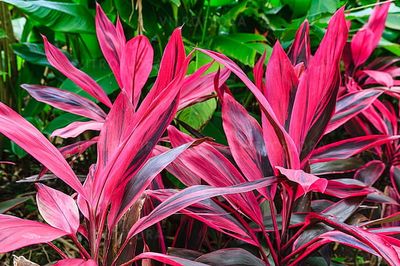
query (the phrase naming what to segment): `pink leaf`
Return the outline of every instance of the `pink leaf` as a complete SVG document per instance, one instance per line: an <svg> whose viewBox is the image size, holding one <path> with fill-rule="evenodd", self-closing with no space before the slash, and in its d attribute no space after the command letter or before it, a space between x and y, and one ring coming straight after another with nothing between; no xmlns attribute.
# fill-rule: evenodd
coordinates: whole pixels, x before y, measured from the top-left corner
<svg viewBox="0 0 400 266"><path fill-rule="evenodd" d="M367 24L364 25L362 29L357 32L354 36L351 42L351 50L353 62L355 67L357 67L364 63L369 57L378 44L384 30L387 16L390 5L390 1L381 5L377 5L374 9L372 14L369 19Z"/></svg>
<svg viewBox="0 0 400 266"><path fill-rule="evenodd" d="M398 139L400 136L373 135L367 135L369 136L364 136L347 139L343 140L320 147L314 150L311 157L311 163L321 162L325 162L340 159L346 159L354 155L376 146L381 145L394 140Z"/></svg>
<svg viewBox="0 0 400 266"><path fill-rule="evenodd" d="M324 130L334 111L336 101L336 97L339 87L339 63L346 40L348 31L344 15L344 8L340 8L330 20L327 31L316 53L309 63L308 67L302 75L299 84L296 95L292 112L297 115L291 117L289 132L302 156L302 158L305 158L322 136Z"/></svg>
<svg viewBox="0 0 400 266"><path fill-rule="evenodd" d="M374 101L383 93L377 90L366 89L366 90L351 92L341 97L337 100L335 112L331 119L327 128L324 134L327 134L345 123L358 114L371 106Z"/></svg>
<svg viewBox="0 0 400 266"><path fill-rule="evenodd" d="M288 57L278 41L274 47L267 67L265 79L266 79L266 89L265 96L275 113L280 124L288 131L289 122L291 117L294 100L298 84L298 80L293 67Z"/></svg>
<svg viewBox="0 0 400 266"><path fill-rule="evenodd" d="M306 68L311 57L310 45L309 30L309 24L307 20L302 23L302 24L296 33L295 39L290 48L288 53L291 61L293 65L297 65L303 62Z"/></svg>
<svg viewBox="0 0 400 266"><path fill-rule="evenodd" d="M56 262L53 266L97 266L97 264L94 260L74 259L63 259L65 260L60 260Z"/></svg>
<svg viewBox="0 0 400 266"><path fill-rule="evenodd" d="M388 88L389 88L393 87L394 83L393 77L388 73L383 71L371 70L363 70L363 72L369 76L372 80L367 80L365 84L374 84L378 83L378 84L386 86Z"/></svg>
<svg viewBox="0 0 400 266"><path fill-rule="evenodd" d="M124 48L126 40L124 34L121 23L118 18L117 24L116 28L107 17L99 4L96 4L96 32L99 43L104 56L114 74L115 77L121 89L124 86L121 80L120 69L120 61Z"/></svg>
<svg viewBox="0 0 400 266"><path fill-rule="evenodd" d="M269 177L254 181L228 187L220 187L218 188L209 186L201 185L192 186L183 190L164 201L159 205L149 214L138 220L138 222L133 225L128 234L127 239L129 239L138 233L141 232L152 225L189 206L198 202L212 197L229 194L247 192L259 188L269 186L276 182L276 177Z"/></svg>
<svg viewBox="0 0 400 266"><path fill-rule="evenodd" d="M225 93L223 97L222 111L223 125L232 154L237 164L249 181L257 180L266 176L273 175L274 172L269 162L261 128L256 120L248 114L246 110L229 94Z"/></svg>
<svg viewBox="0 0 400 266"><path fill-rule="evenodd" d="M38 191L36 195L37 203L39 211L44 220L49 224L54 227L64 231L71 235L76 234L79 226L79 213L78 208L73 198L59 191L39 183L37 183L36 187Z"/></svg>
<svg viewBox="0 0 400 266"><path fill-rule="evenodd" d="M165 48L160 64L160 66L157 78L151 90L151 91L147 97L153 99L159 94L161 90L165 89L168 85L178 74L184 66L184 62L186 57L184 46L182 39L181 31L181 27L179 27L174 30L166 47Z"/></svg>
<svg viewBox="0 0 400 266"><path fill-rule="evenodd" d="M71 168L62 155L38 130L10 108L2 103L0 103L0 132L24 149L45 166L58 177L70 186L76 191L84 196L86 195L83 189L82 185L77 177L74 173Z"/></svg>
<svg viewBox="0 0 400 266"><path fill-rule="evenodd" d="M276 167L280 172L282 175L286 176L289 180L298 184L299 184L301 189L298 189L297 192L296 198L297 198L311 191L319 192L324 193L328 184L328 181L324 178L320 178L314 175L306 173L302 170L297 170L287 169L280 167Z"/></svg>
<svg viewBox="0 0 400 266"><path fill-rule="evenodd" d="M143 87L147 80L152 68L153 58L153 50L149 41L145 36L138 36L128 41L123 51L121 58L121 63L120 70L123 89L132 103L135 110L138 103L141 93Z"/></svg>
<svg viewBox="0 0 400 266"><path fill-rule="evenodd" d="M45 50L47 59L51 65L80 87L85 91L101 102L107 106L111 108L112 104L107 95L101 87L90 77L85 73L78 69L74 67L65 55L61 51L51 44L50 44L45 36L43 36Z"/></svg>
<svg viewBox="0 0 400 266"><path fill-rule="evenodd" d="M61 110L89 118L98 121L104 121L106 115L103 110L91 101L74 93L47 86L35 85L24 84L20 86L29 92L28 93L37 100L48 104Z"/></svg>
<svg viewBox="0 0 400 266"><path fill-rule="evenodd" d="M63 231L45 224L34 221L21 219L13 216L0 214L0 253L4 253L12 251L29 245L45 243L52 241L63 236L67 234L67 233Z"/></svg>
<svg viewBox="0 0 400 266"><path fill-rule="evenodd" d="M215 72L203 75L212 63L200 67L196 72L185 78L180 96L179 109L182 109L193 104L206 100L215 96L214 91L214 80ZM231 72L228 69L224 68L219 76L219 84L223 84L228 78Z"/></svg>
<svg viewBox="0 0 400 266"><path fill-rule="evenodd" d="M193 261L183 258L173 256L169 255L151 252L144 252L137 256L132 260L129 261L129 263L132 263L139 260L146 259L152 259L162 263L167 264L173 266L207 266L207 264L205 264L198 262Z"/></svg>
<svg viewBox="0 0 400 266"><path fill-rule="evenodd" d="M79 136L79 135L88 130L100 131L103 126L103 122L91 121L84 121L86 122L76 121L78 122L73 122L67 126L63 128L55 130L51 135L53 137L57 136L63 138L71 138Z"/></svg>

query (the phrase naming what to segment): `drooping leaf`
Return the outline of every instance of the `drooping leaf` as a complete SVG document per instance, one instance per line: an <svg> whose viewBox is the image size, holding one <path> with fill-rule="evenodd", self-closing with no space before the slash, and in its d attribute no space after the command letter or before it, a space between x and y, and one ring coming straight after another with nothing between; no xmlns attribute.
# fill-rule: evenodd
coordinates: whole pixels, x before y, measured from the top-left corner
<svg viewBox="0 0 400 266"><path fill-rule="evenodd" d="M9 0L4 0L5 3L11 4L22 10L30 18L39 25L43 25L50 28L54 31L72 33L90 33L94 32L94 28L93 17L88 9L84 5L77 3L58 2L41 0L37 1Z"/></svg>
<svg viewBox="0 0 400 266"><path fill-rule="evenodd" d="M276 178L272 177L268 177L254 181L228 187L218 187L220 188L202 185L198 185L187 188L169 198L156 207L149 215L145 216L138 220L129 231L127 239L129 239L138 233L144 230L150 226L175 213L189 206L202 200L217 196L229 194L247 192L259 188L269 186L276 182Z"/></svg>
<svg viewBox="0 0 400 266"><path fill-rule="evenodd" d="M347 139L326 145L318 148L313 151L311 158L311 163L322 162L326 162L339 159L345 159L368 149L375 146L381 145L399 138L399 136L373 135L367 135L369 136L364 136Z"/></svg>
<svg viewBox="0 0 400 266"><path fill-rule="evenodd" d="M337 101L334 115L329 122L327 129L325 130L325 134L327 134L339 127L364 110L371 106L371 104L383 93L376 90L371 90L365 89L367 90L358 91L349 93L339 98Z"/></svg>
<svg viewBox="0 0 400 266"><path fill-rule="evenodd" d="M94 103L83 97L73 93L56 88L45 86L24 84L20 86L29 92L29 94L37 100L48 104L65 111L79 115L99 121L104 121L106 115L103 110Z"/></svg>
<svg viewBox="0 0 400 266"><path fill-rule="evenodd" d="M35 244L39 244L49 242L54 240L67 234L67 233L63 231L50 226L45 224L34 221L21 219L13 216L0 214L0 253L4 253L12 251L27 246Z"/></svg>
<svg viewBox="0 0 400 266"><path fill-rule="evenodd" d="M297 192L296 198L297 198L311 191L319 192L324 193L327 186L328 182L325 178L320 178L314 175L306 173L302 170L297 170L287 169L280 167L276 167L280 172L281 174L285 176L291 181L296 183L301 186L299 187L302 189L298 189Z"/></svg>
<svg viewBox="0 0 400 266"><path fill-rule="evenodd" d="M74 67L65 55L59 50L54 46L48 42L46 37L43 36L45 50L47 58L51 65L59 71L92 96L109 107L113 106L107 95L101 87L88 75L80 70Z"/></svg>
<svg viewBox="0 0 400 266"><path fill-rule="evenodd" d="M86 195L79 180L61 154L38 130L10 108L0 102L0 124L2 125L0 128L0 132L16 143L49 169L52 172L70 186L76 191L84 196Z"/></svg>
<svg viewBox="0 0 400 266"><path fill-rule="evenodd" d="M91 121L87 121L83 122L77 121L79 122L74 122L63 128L58 129L54 131L51 135L53 137L57 136L63 138L71 138L79 136L82 133L88 130L91 130L98 131L102 128L103 124L103 122Z"/></svg>

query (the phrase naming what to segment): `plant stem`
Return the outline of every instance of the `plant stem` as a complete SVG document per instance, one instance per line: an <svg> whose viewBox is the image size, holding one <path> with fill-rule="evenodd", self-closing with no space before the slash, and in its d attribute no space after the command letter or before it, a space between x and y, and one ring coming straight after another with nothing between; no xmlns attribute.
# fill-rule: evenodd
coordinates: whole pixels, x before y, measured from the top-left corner
<svg viewBox="0 0 400 266"><path fill-rule="evenodd" d="M83 257L87 259L91 258L90 257L90 255L87 251L79 241L80 240L78 240L76 235L70 235L70 237L73 241L74 243L78 248L82 256Z"/></svg>
<svg viewBox="0 0 400 266"><path fill-rule="evenodd" d="M67 259L68 257L65 253L51 242L46 243L57 252L63 259Z"/></svg>
<svg viewBox="0 0 400 266"><path fill-rule="evenodd" d="M205 18L204 25L202 31L202 36L201 43L202 45L205 39L207 28L208 17L209 15L210 4L209 0L205 0L203 1L207 2L207 6Z"/></svg>

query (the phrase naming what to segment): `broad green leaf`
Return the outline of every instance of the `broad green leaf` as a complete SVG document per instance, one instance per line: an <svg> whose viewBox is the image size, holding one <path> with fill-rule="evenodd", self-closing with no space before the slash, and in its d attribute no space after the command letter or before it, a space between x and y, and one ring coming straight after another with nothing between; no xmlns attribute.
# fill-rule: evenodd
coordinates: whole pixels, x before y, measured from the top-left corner
<svg viewBox="0 0 400 266"><path fill-rule="evenodd" d="M181 121L187 124L193 128L199 131L201 130L212 117L212 116L215 111L217 106L216 101L215 99L209 99L209 100L202 102L196 104L188 107L183 110L178 114L177 118ZM183 128L180 129L184 130Z"/></svg>
<svg viewBox="0 0 400 266"><path fill-rule="evenodd" d="M383 38L382 38L379 44L379 46L380 46L391 52L397 56L400 56L400 44L394 43L391 42Z"/></svg>
<svg viewBox="0 0 400 266"><path fill-rule="evenodd" d="M281 0L282 4L285 4L289 6L292 11L294 16L297 17L306 15L308 10L309 10L311 3L311 2L315 2L317 1L305 0Z"/></svg>
<svg viewBox="0 0 400 266"><path fill-rule="evenodd" d="M45 54L44 49L42 44L30 43L17 43L12 45L12 47L14 51L14 53L23 59L31 63L44 66L50 66Z"/></svg>
<svg viewBox="0 0 400 266"><path fill-rule="evenodd" d="M311 5L308 14L308 16L314 16L322 14L327 13L333 14L337 9L339 5L339 0L313 0L312 2L311 0Z"/></svg>
<svg viewBox="0 0 400 266"><path fill-rule="evenodd" d="M209 0L209 5L212 7L219 7L221 6L235 4L239 2L236 0ZM207 4L208 3L204 4L207 5Z"/></svg>
<svg viewBox="0 0 400 266"><path fill-rule="evenodd" d="M396 14L388 14L388 16L386 22L386 27L396 30L400 30L400 14L398 13Z"/></svg>
<svg viewBox="0 0 400 266"><path fill-rule="evenodd" d="M253 66L255 62L255 58L257 54L262 54L266 50L271 50L265 43L266 40L264 36L256 34L244 33L236 33L238 34L223 35L216 38L213 43L213 49L214 49L230 57L240 61L242 63L251 66Z"/></svg>
<svg viewBox="0 0 400 266"><path fill-rule="evenodd" d="M75 3L48 1L33 1L11 0L2 0L6 3L16 6L31 19L40 25L48 27L55 31L76 33L89 32L94 32L94 16L87 8L82 5Z"/></svg>
<svg viewBox="0 0 400 266"><path fill-rule="evenodd" d="M64 127L76 121L85 121L88 119L69 113L64 113L62 114L51 121L43 131L43 133L50 135L51 133L57 129Z"/></svg>

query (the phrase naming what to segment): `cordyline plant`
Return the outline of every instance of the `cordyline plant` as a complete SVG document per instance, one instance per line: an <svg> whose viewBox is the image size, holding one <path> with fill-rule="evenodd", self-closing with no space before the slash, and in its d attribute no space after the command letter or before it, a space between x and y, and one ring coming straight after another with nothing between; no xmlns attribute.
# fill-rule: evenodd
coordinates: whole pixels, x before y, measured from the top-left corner
<svg viewBox="0 0 400 266"><path fill-rule="evenodd" d="M340 82L339 64L346 41L348 29L342 8L331 19L326 33L316 53L312 56L310 52L307 21L302 25L287 55L279 43L275 45L263 79L264 74L261 57L254 70L255 85L235 63L222 54L206 50L202 51L237 75L256 97L261 108L262 126L234 99L225 85L219 85L217 75L215 84L222 106L223 127L227 137L229 149L207 142L186 151L166 168L186 185L191 186L204 182L213 186L230 186L248 181L261 180L266 176L277 176L278 180L268 187L244 194L227 195L216 206L230 212L236 210L246 218L237 215L209 216L201 215L200 206L195 209L181 211L213 228L259 248L260 259L243 251L227 249L197 257L196 261L207 261L223 266L223 260L217 257L228 257L238 265L249 259L255 265L271 264L280 265L296 265L328 243L336 242L380 256L392 265L399 265L400 241L390 236L394 230L389 233L362 225L346 222L359 208L364 201L388 202L381 192L371 187L367 180L342 179L324 179L309 172L314 164L329 162L346 159L365 150L397 138L397 136L373 135L348 139L315 149L323 135L333 130L369 107L381 92L370 95L364 91L354 93L337 101ZM194 139L170 126L168 132L172 146L176 147ZM314 192L338 198L339 201L313 199ZM216 214L221 211L210 204L203 207L203 212ZM160 191L148 193L163 202L165 195L160 196ZM261 239L265 241L267 252Z"/></svg>
<svg viewBox="0 0 400 266"><path fill-rule="evenodd" d="M28 152L56 176L70 186L76 193L70 196L37 182L37 203L40 214L47 224L6 215L0 215L0 253L8 252L31 244L46 243L56 250L63 258L57 265L115 265L130 264L145 257L175 264L186 260L165 255L148 252L137 254L134 247L138 234L165 218L190 205L205 199L229 193L240 193L266 186L274 182L276 178L270 178L223 188L217 188L203 185L191 187L169 197L146 215L141 217L141 206L144 200L145 190L160 171L185 150L197 143L192 141L156 156L152 156L153 149L174 117L178 109L200 99L209 97L207 81L202 75L208 67L208 64L189 77L184 77L191 57L184 52L179 29L174 33L162 59L159 75L154 85L139 107L137 107L141 88L146 80L151 68L151 48L146 37L140 36L128 41L125 46L121 25L117 22L117 28L113 27L98 6L97 22L99 39L106 58L115 74L122 90L113 104L104 92L88 75L73 67L63 54L45 40L46 52L51 64L92 95L111 109L107 116L96 104L80 96L54 88L25 85L32 95L61 109L91 118L96 122L89 122L82 127L101 129L97 142L97 162L90 167L83 185L64 158L62 153L55 147L33 126L4 104L0 104L1 132ZM66 254L50 241L65 236L71 238L80 252L81 259L69 259ZM128 212L130 227L124 232L118 231L118 224ZM90 250L86 250L83 243L88 242ZM80 130L81 124L70 130ZM101 127L91 127L96 124L102 123ZM201 90L202 95L195 94L197 90ZM184 87L188 90L185 98ZM210 82L212 89L213 77Z"/></svg>

